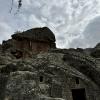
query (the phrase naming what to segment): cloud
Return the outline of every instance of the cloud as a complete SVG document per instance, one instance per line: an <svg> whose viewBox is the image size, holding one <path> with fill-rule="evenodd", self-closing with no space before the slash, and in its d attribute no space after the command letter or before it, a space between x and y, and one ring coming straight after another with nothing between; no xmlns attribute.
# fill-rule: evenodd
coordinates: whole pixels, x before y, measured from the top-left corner
<svg viewBox="0 0 100 100"><path fill-rule="evenodd" d="M99 18L96 17L99 16L100 16L100 1L98 0L59 0L59 3L58 0L25 0L22 2L23 4L18 14L14 15L16 13L18 1L16 0L14 0L14 4L13 9L11 14L8 13L10 8L11 2L6 1L8 0L3 0L1 4L1 0L0 2L0 9L2 9L0 15L0 22L4 23L7 25L2 25L2 32L0 29L0 33L4 33L0 39L1 42L3 40L5 36L9 38L9 34L13 34L12 31L23 30L21 31L36 27L41 27L46 26L48 27L55 33L57 41L57 47L64 48L75 47L89 47L95 45L98 41L99 43L99 26L98 28L99 22ZM8 26L10 27L8 29L3 28L3 27ZM9 30L7 33L6 30ZM94 38L95 36L95 40Z"/></svg>
<svg viewBox="0 0 100 100"><path fill-rule="evenodd" d="M31 16L30 14L29 21L29 25L32 27L41 27L45 26L45 23L41 22L42 21L37 18L36 17L33 13Z"/></svg>
<svg viewBox="0 0 100 100"><path fill-rule="evenodd" d="M9 37L10 39L10 37L13 32L12 28L6 23L2 22L0 24L0 42L2 42L2 40L7 40Z"/></svg>
<svg viewBox="0 0 100 100"><path fill-rule="evenodd" d="M94 47L99 41L100 43L100 16L98 17L97 17L90 21L90 22L87 26L84 31L80 36L80 37L75 39L69 44L71 48L72 47L80 47L84 48L89 47Z"/></svg>
<svg viewBox="0 0 100 100"><path fill-rule="evenodd" d="M92 46L96 45L99 41L100 43L100 16L95 18L87 25L87 26L84 32L83 33L87 43L91 45Z"/></svg>

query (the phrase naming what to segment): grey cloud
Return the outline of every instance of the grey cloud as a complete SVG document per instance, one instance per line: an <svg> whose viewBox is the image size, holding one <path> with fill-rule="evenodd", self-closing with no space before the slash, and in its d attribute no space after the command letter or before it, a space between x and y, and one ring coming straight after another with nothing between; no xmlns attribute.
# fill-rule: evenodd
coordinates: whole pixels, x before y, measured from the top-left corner
<svg viewBox="0 0 100 100"><path fill-rule="evenodd" d="M2 42L2 39L5 40L9 38L10 38L11 33L13 32L12 29L7 23L1 22L0 25L0 42Z"/></svg>
<svg viewBox="0 0 100 100"><path fill-rule="evenodd" d="M89 23L84 32L85 33L83 33L86 39L86 42L92 46L96 45L96 43L100 42L100 16L98 17L97 17Z"/></svg>
<svg viewBox="0 0 100 100"><path fill-rule="evenodd" d="M57 41L57 46L62 48L75 47L85 47L92 46L97 42L99 41L99 35L97 34L97 30L99 33L99 29L97 28L99 24L98 20L96 23L96 20L98 19L90 20L98 16L95 14L99 14L99 3L96 2L97 1L99 2L99 0L76 0L59 0L59 3L58 0L25 0L23 1L23 5L18 14L14 16L15 11L16 13L17 5L17 0L14 0L14 4L13 9L11 14L9 14L9 10L7 9L10 9L11 2L9 2L6 0L0 0L0 11L1 9L0 18L0 22L1 22L5 23L5 26L1 27L0 34L3 33L1 38L0 39L1 42L3 40L5 36L9 38L9 34L13 34L14 31L21 30L26 30L30 28L37 27L47 26L48 27L55 33ZM10 28L6 29L4 28L7 24ZM90 40L91 42L91 43L89 42ZM88 27L87 25L88 23ZM91 34L91 38L90 36ZM0 24L1 26L1 23Z"/></svg>
<svg viewBox="0 0 100 100"><path fill-rule="evenodd" d="M100 43L100 17L97 17L95 18L88 24L86 28L82 34L84 37L82 38L77 38L72 41L69 45L71 46L69 47L75 47L73 48L78 47L83 47L81 48L90 47L94 47L99 41Z"/></svg>

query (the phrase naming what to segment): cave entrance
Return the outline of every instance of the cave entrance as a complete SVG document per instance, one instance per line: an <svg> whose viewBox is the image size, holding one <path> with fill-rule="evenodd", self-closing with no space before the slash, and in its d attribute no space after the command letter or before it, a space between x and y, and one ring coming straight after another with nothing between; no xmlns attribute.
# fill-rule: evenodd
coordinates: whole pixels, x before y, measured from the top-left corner
<svg viewBox="0 0 100 100"><path fill-rule="evenodd" d="M85 89L83 88L79 89L72 89L72 94L73 100L86 100L86 96Z"/></svg>

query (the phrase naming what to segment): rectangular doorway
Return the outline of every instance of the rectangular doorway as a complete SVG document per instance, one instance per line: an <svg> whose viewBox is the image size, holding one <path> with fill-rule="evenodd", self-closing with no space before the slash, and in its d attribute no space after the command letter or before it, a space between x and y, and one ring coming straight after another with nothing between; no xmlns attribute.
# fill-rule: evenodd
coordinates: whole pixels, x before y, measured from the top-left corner
<svg viewBox="0 0 100 100"><path fill-rule="evenodd" d="M73 100L86 100L86 97L85 88L80 88L82 89L72 89L72 94Z"/></svg>

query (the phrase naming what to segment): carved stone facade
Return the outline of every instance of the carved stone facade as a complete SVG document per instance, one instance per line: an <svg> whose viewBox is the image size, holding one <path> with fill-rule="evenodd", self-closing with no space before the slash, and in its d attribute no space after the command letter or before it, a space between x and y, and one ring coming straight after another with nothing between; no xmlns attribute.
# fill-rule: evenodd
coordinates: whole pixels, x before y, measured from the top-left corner
<svg viewBox="0 0 100 100"><path fill-rule="evenodd" d="M30 51L34 53L35 52L36 53L43 52L47 52L50 48L50 43L46 42L34 41L22 40L24 41L15 41L15 48L19 49L20 50L26 50Z"/></svg>
<svg viewBox="0 0 100 100"><path fill-rule="evenodd" d="M15 40L15 46L16 48L21 50L24 49L29 51L38 53L41 52L46 52L50 49L52 48L56 48L55 41L55 37L53 33L49 28L45 27L41 28L37 28L31 29L21 33L14 34L12 35L12 39Z"/></svg>
<svg viewBox="0 0 100 100"><path fill-rule="evenodd" d="M77 73L77 77L76 75L69 75L70 72L66 74L67 73L62 72L59 68L59 72L57 69L51 72L52 74L52 72L55 73L55 76L51 76L51 77L47 75L47 72L46 74L44 70L44 73L40 74L41 73L37 74L38 76L38 83L39 89L41 94L47 96L47 97L56 98L62 98L64 100L99 100L100 98L100 90L98 86L93 82L92 82L86 78L85 80L84 78L82 79L81 75L83 74L79 75ZM42 76L43 80L41 83L40 79ZM85 75L82 76L85 77ZM56 74L59 73L58 75Z"/></svg>

